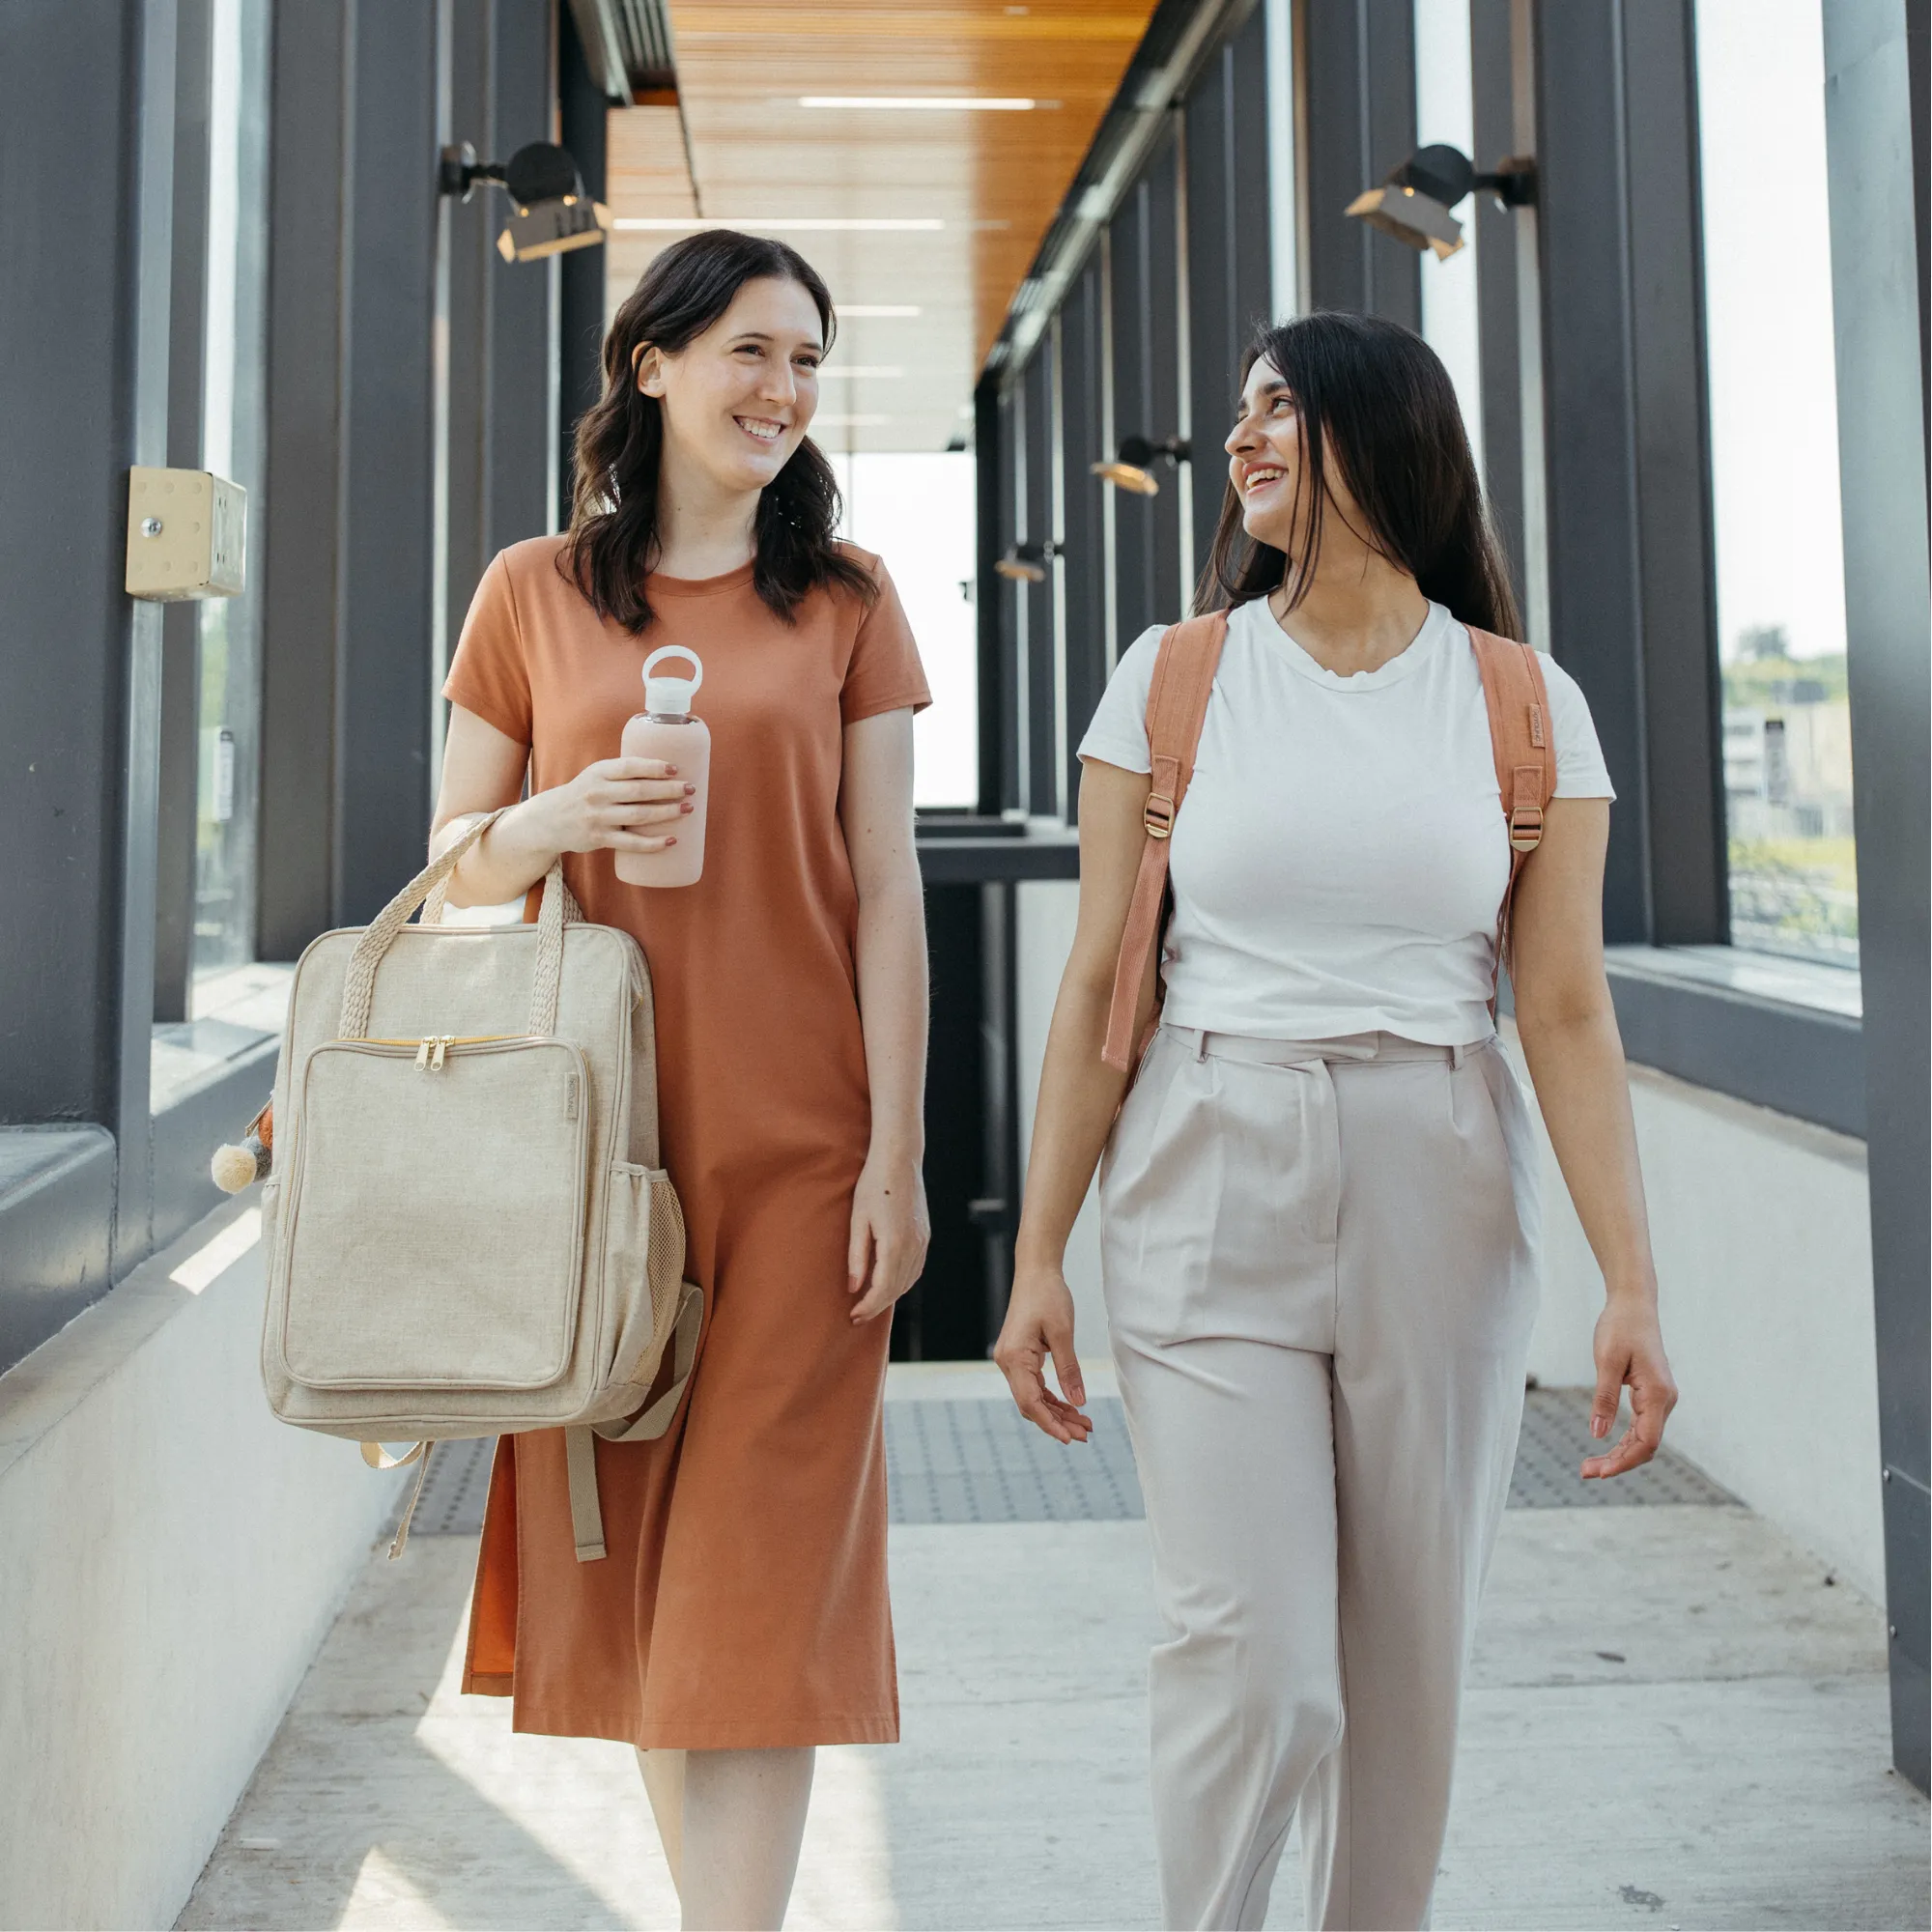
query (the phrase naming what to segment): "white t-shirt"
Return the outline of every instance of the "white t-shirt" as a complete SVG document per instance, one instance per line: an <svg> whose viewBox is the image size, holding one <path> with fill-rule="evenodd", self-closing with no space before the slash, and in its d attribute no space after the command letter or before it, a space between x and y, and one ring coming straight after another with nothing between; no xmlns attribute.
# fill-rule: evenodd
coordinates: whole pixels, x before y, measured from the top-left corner
<svg viewBox="0 0 1932 1932"><path fill-rule="evenodd" d="M1320 1039L1381 1030L1422 1042L1456 1046L1488 1037L1495 923L1511 862L1480 675L1466 630L1435 603L1410 645L1378 669L1345 678L1321 667L1280 628L1263 598L1232 612L1187 794L1175 827L1170 859L1175 907L1163 958L1166 1021L1175 1025L1268 1038ZM1145 726L1147 696L1163 627L1146 631L1119 663L1078 753L1141 774L1151 768ZM1542 660L1556 756L1556 797L1614 797L1585 699L1574 681L1547 656Z"/></svg>

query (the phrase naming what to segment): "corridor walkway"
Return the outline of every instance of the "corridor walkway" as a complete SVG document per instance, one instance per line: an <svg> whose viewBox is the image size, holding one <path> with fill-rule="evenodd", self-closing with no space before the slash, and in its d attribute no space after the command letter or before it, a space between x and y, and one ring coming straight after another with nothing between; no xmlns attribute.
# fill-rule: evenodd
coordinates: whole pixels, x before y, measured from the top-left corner
<svg viewBox="0 0 1932 1932"><path fill-rule="evenodd" d="M1654 1492L1707 1496L1629 1507L1560 1506L1548 1458L1520 1477L1492 1577L1436 1908L1441 1927L1902 1927L1926 1925L1926 1803L1888 1771L1884 1625L1873 1605L1680 1464ZM905 1742L825 1751L790 1923L794 1928L1152 1926L1157 1920L1144 1777L1144 1658L1151 1635L1144 1523L1122 1445L1096 1448L1076 1491L1006 1428L990 1369L895 1370L891 1439L899 1516L892 1538ZM428 1534L393 1565L378 1550L216 1849L181 1922L185 1927L673 1927L675 1907L629 1749L597 1743L512 1737L503 1705L456 1694L474 1534ZM1301 1924L1292 1854L1277 1886L1271 1926ZM1564 1399L1542 1394L1531 1417L1544 1437L1563 1423ZM444 1520L470 1505L444 1486ZM1079 1509L1088 1520L1010 1520Z"/></svg>

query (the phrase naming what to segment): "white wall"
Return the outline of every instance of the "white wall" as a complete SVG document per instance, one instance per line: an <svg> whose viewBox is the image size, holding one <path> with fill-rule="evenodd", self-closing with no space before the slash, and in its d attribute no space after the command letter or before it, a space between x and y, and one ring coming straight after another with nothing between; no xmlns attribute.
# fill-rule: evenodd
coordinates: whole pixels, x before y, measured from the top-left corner
<svg viewBox="0 0 1932 1932"><path fill-rule="evenodd" d="M1682 1394L1667 1437L1688 1458L1878 1602L1884 1602L1873 1299L1863 1144L1638 1066L1630 1079L1657 1259L1665 1343ZM1590 1342L1603 1286L1546 1139L1544 1143L1545 1288L1530 1371L1550 1385L1582 1385L1595 1380Z"/></svg>
<svg viewBox="0 0 1932 1932"><path fill-rule="evenodd" d="M0 1379L0 1925L26 1928L171 1925L382 1525L401 1478L367 1471L355 1445L284 1428L266 1409L257 1364L263 1294L257 1214L229 1203Z"/></svg>
<svg viewBox="0 0 1932 1932"><path fill-rule="evenodd" d="M1862 1143L1635 1067L1631 1084L1660 1273L1664 1334L1682 1397L1668 1433L1671 1445L1877 1602L1884 1601L1873 1305ZM1529 1367L1546 1386L1581 1386L1594 1382L1591 1337L1603 1285L1544 1139L1545 1293ZM1078 888L1074 882L1029 882L1018 887L1018 1095L1024 1156L1053 1000L1073 932ZM1077 1347L1084 1359L1106 1353L1095 1208L1091 1195L1069 1243L1066 1273L1076 1301Z"/></svg>

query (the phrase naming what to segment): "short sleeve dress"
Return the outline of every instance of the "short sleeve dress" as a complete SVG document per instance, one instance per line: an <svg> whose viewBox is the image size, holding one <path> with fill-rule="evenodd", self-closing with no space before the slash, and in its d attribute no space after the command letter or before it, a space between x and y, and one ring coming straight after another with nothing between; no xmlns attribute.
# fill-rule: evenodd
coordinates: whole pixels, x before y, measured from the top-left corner
<svg viewBox="0 0 1932 1932"><path fill-rule="evenodd" d="M850 1323L846 1263L851 1200L869 1142L869 1099L856 986L857 893L838 815L845 725L930 700L916 648L892 582L876 558L852 551L879 585L873 605L845 590L815 590L787 624L755 595L751 565L712 581L648 580L656 620L641 639L598 616L558 567L561 538L514 545L495 558L478 588L443 692L530 751L530 788L550 789L618 751L623 723L640 707L643 658L665 643L696 649L706 673L694 709L712 731L712 783L702 878L692 887L662 891L620 884L610 852L565 856L565 875L587 919L628 929L644 948L654 985L664 1156L686 1210L689 1274L706 1291L707 1318L685 1404L661 1441L596 1444L609 1556L579 1563L573 1549L561 1433L536 1432L503 1441L495 1463L475 1587L464 1689L512 1697L514 1729L667 1747L729 1748L896 1740L897 1699L887 1581L882 1399L890 1322Z"/></svg>

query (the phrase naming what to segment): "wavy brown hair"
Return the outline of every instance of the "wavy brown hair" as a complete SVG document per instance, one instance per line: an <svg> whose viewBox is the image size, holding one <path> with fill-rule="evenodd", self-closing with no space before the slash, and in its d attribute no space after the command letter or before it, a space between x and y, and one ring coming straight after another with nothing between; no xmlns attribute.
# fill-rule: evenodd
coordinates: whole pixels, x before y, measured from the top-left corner
<svg viewBox="0 0 1932 1932"><path fill-rule="evenodd" d="M1301 430L1301 460L1291 516L1289 553L1251 537L1243 526L1240 497L1229 482L1209 556L1196 589L1196 612L1231 608L1287 585L1291 610L1307 595L1319 564L1325 515L1334 507L1323 479L1326 462L1335 462L1366 523L1365 538L1414 578L1424 594L1464 623L1512 639L1520 635L1517 604L1503 552L1489 519L1454 386L1439 357L1418 334L1385 319L1333 310L1257 329L1244 355L1240 375L1243 386L1257 360L1267 360L1295 400Z"/></svg>
<svg viewBox="0 0 1932 1932"><path fill-rule="evenodd" d="M659 253L618 310L603 343L604 394L576 425L572 522L557 564L598 612L639 634L655 620L644 583L660 554L659 479L664 435L662 405L639 390L635 374L636 353L646 344L674 355L718 322L745 283L765 278L793 281L812 297L829 350L837 330L833 304L825 282L802 256L781 242L726 230L699 231ZM755 515L753 586L765 605L789 623L807 595L821 585L848 589L869 605L878 593L870 573L837 546L840 495L829 461L808 436L760 496Z"/></svg>

